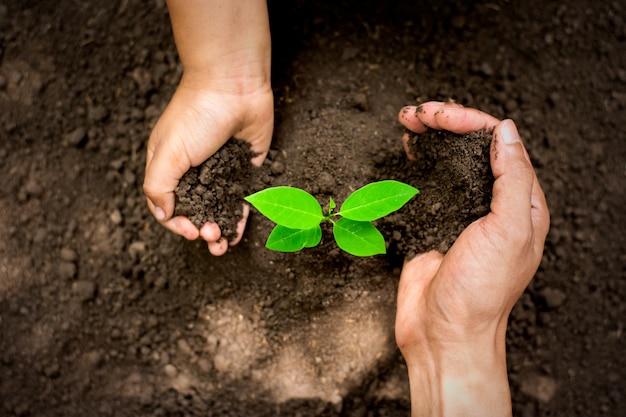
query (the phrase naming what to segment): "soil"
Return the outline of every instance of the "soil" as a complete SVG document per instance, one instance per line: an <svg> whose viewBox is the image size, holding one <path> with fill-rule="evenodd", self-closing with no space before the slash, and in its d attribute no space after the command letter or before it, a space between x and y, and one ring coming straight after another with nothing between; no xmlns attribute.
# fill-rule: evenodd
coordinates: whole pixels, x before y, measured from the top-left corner
<svg viewBox="0 0 626 417"><path fill-rule="evenodd" d="M207 222L213 222L219 225L223 238L230 240L236 239L237 234L237 224L243 217L242 205L246 196L250 194L261 173L250 162L255 155L247 143L233 138L206 161L197 167L192 167L181 179L175 191L176 196L174 216L186 216L199 228Z"/></svg>
<svg viewBox="0 0 626 417"><path fill-rule="evenodd" d="M430 130L420 135L409 132L409 146L415 159L409 161L403 150L389 151L383 148L372 154L374 167L372 171L374 180L395 179L423 190L418 198L413 199L398 211L376 223L383 232L388 248L388 254L392 257L411 259L417 254L433 250L446 253L459 235L469 224L488 213L494 179L490 169L489 152L492 132L478 131L462 135L444 131ZM245 142L232 138L214 155L197 167L192 167L182 178L176 190L175 215L187 215L198 228L208 221L216 222L227 240L235 238L237 222L241 220L243 197L265 187L275 186L270 174L282 173L282 163L270 160L260 168L254 167L250 161L255 155ZM328 190L333 191L332 182Z"/></svg>
<svg viewBox="0 0 626 417"><path fill-rule="evenodd" d="M169 100L182 74L163 1L143 2L138 0L38 2L0 2L0 234L0 392L0 416L406 416L410 407L406 369L393 338L396 289L404 254L413 251L398 239L409 232L388 218L390 255L358 259L339 250L330 238L317 247L293 254L274 253L263 248L271 224L252 212L244 239L221 258L211 257L202 241L189 242L164 230L151 218L142 193L146 142L152 127ZM406 168L396 115L402 106L429 100L450 100L516 121L548 199L553 222L539 271L513 311L507 336L508 362L515 416L619 416L624 393L624 328L626 284L625 220L626 140L622 122L626 119L626 10L620 2L490 2L366 1L306 2L270 2L273 43L273 83L276 100L275 136L260 184L291 185L306 189L326 204L330 195L337 201L379 176L406 175L391 166ZM421 192L414 202L428 208L432 179L414 180ZM466 200L459 200L458 210L467 210ZM431 243L445 250L445 239Z"/></svg>
<svg viewBox="0 0 626 417"><path fill-rule="evenodd" d="M385 152L381 150L376 161L379 176L393 178L417 187L420 191L418 197L413 199L397 212L383 219L381 226L390 240L390 245L396 257L409 259L417 254L433 250L446 253L463 230L471 223L489 212L494 180L490 167L490 158L491 132L479 131L463 135L440 131L430 130L422 135L410 134L409 146L416 160L409 161L402 152L384 156Z"/></svg>

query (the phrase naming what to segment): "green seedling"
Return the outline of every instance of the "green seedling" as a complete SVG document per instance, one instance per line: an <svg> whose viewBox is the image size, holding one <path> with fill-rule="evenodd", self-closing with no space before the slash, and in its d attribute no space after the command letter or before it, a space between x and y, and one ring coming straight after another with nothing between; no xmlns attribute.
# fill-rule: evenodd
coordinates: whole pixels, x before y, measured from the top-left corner
<svg viewBox="0 0 626 417"><path fill-rule="evenodd" d="M322 237L321 222L330 221L333 226L333 235L338 246L345 251L356 256L368 256L387 253L384 238L372 222L398 210L420 191L416 188L394 180L386 180L368 184L349 195L339 210L335 212L336 204L331 197L328 205L324 210L312 195L298 188L283 186L268 188L246 197L245 200L251 204L262 214L276 224L266 242L266 248L283 252L294 252L316 246L320 243Z"/></svg>

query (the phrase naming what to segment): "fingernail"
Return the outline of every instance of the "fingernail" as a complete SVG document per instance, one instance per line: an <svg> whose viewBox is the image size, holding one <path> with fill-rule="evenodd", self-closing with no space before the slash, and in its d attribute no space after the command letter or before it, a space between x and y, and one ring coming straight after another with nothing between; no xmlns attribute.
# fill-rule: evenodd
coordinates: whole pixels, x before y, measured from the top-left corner
<svg viewBox="0 0 626 417"><path fill-rule="evenodd" d="M155 215L156 219L160 221L165 220L165 213L163 209L157 206L155 208Z"/></svg>
<svg viewBox="0 0 626 417"><path fill-rule="evenodd" d="M522 142L515 124L512 120L508 119L503 121L501 126L500 133L505 144L512 144Z"/></svg>

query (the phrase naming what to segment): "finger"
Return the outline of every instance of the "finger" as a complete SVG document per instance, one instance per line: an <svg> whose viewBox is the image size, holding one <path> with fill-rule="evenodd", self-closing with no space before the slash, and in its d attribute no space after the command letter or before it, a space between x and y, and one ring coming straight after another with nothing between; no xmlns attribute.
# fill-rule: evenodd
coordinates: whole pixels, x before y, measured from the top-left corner
<svg viewBox="0 0 626 417"><path fill-rule="evenodd" d="M491 152L491 166L495 178L491 208L492 214L503 220L506 224L500 224L500 228L513 232L526 233L531 232L531 212L533 187L536 181L536 176L530 163L515 124L512 120L506 120L497 125L493 133ZM540 196L536 190L537 205L542 203Z"/></svg>
<svg viewBox="0 0 626 417"><path fill-rule="evenodd" d="M170 231L174 233L184 237L189 240L196 240L199 236L199 231L195 225L186 217L182 216L177 216L164 221L159 221L160 224ZM154 213L154 206L152 202L147 198L147 204L150 210Z"/></svg>
<svg viewBox="0 0 626 417"><path fill-rule="evenodd" d="M200 229L200 237L204 240L208 242L215 242L220 239L221 235L221 231L219 227L216 223L212 222L206 222Z"/></svg>
<svg viewBox="0 0 626 417"><path fill-rule="evenodd" d="M428 111L421 112L418 116L424 124L435 129L447 130L455 133L462 134L483 129L491 130L499 123L498 119L486 113L476 109L461 107L453 103L446 103L438 108L434 106L429 107Z"/></svg>
<svg viewBox="0 0 626 417"><path fill-rule="evenodd" d="M445 129L440 126L438 121L437 116L441 111L447 108L458 108L463 109L463 106L452 102L442 102L431 101L422 104L418 106L416 111L416 115L424 125L428 128L439 130Z"/></svg>
<svg viewBox="0 0 626 417"><path fill-rule="evenodd" d="M183 149L173 149L172 141L164 141L157 138L153 140L158 144L153 148L149 150L146 165L146 170L143 187L144 193L152 204L152 214L160 221L168 219L173 215L175 199L174 191L180 180L184 174L191 166L189 159ZM159 135L158 130L154 130L153 135Z"/></svg>
<svg viewBox="0 0 626 417"><path fill-rule="evenodd" d="M223 249L223 242L217 243L221 238L221 231L218 225L212 222L206 222L200 230L200 237L208 243L210 251L212 249L220 253ZM242 217L238 222L236 227L237 235L235 239L228 242L228 246L233 246L239 243L244 233L250 209L248 205L244 204L243 206Z"/></svg>
<svg viewBox="0 0 626 417"><path fill-rule="evenodd" d="M409 143L410 139L410 137L409 133L405 132L402 136L402 138L403 146L407 155L408 159L412 160L416 160L417 158L411 147Z"/></svg>
<svg viewBox="0 0 626 417"><path fill-rule="evenodd" d="M444 102L428 102L418 105L420 106L407 106L401 109L398 115L398 119L401 124L409 130L418 133L425 133L430 126L425 124L421 116L424 114L432 114L443 106ZM426 117L427 120L432 118Z"/></svg>
<svg viewBox="0 0 626 417"><path fill-rule="evenodd" d="M404 353L408 353L416 343L415 337L421 313L419 310L419 306L423 305L422 300L423 294L428 283L432 281L438 270L443 259L443 255L435 251L431 251L426 253L418 255L404 264L401 275L398 291L395 330L396 343Z"/></svg>
<svg viewBox="0 0 626 417"><path fill-rule="evenodd" d="M406 106L398 113L398 121L409 130L417 134L425 133L430 128L440 129L436 123L435 116L436 112L442 108L446 104L442 102L431 101L421 104L418 106ZM402 137L403 145L408 158L412 160L417 160L416 156L412 151L409 145L410 135L405 132ZM429 125L425 124L422 119L428 120ZM452 103L451 105L458 106Z"/></svg>
<svg viewBox="0 0 626 417"><path fill-rule="evenodd" d="M189 240L195 240L199 238L199 231L195 225L187 218L182 216L177 216L161 223L164 227L172 232L184 237Z"/></svg>
<svg viewBox="0 0 626 417"><path fill-rule="evenodd" d="M545 241L549 232L550 224L550 215L548 206L545 195L536 177L533 186L531 196L531 217L535 235L535 246L537 253L542 253Z"/></svg>
<svg viewBox="0 0 626 417"><path fill-rule="evenodd" d="M398 306L402 305L406 299L409 302L416 297L420 296L425 286L433 279L439 268L443 259L443 255L436 251L429 251L429 252L418 255L405 263L402 270L398 291Z"/></svg>
<svg viewBox="0 0 626 417"><path fill-rule="evenodd" d="M237 224L237 235L235 239L229 242L230 247L238 244L243 236L249 215L250 210L249 205L243 203L242 217Z"/></svg>
<svg viewBox="0 0 626 417"><path fill-rule="evenodd" d="M427 130L427 128L417 116L417 112L418 106L406 106L399 111L398 117L398 121L407 129L413 132L418 133L425 133Z"/></svg>
<svg viewBox="0 0 626 417"><path fill-rule="evenodd" d="M260 153L251 159L251 163L257 167L261 167L268 153L269 152L265 151Z"/></svg>
<svg viewBox="0 0 626 417"><path fill-rule="evenodd" d="M161 207L156 206L156 204L147 196L145 188L145 176L144 178L144 194L146 194L147 200L147 204L152 214L157 220L161 221L165 220L165 213ZM154 147L150 146L150 142L149 141L146 153L146 173L149 167L152 160L154 153Z"/></svg>
<svg viewBox="0 0 626 417"><path fill-rule="evenodd" d="M416 106L405 106L400 112L398 116L399 121L408 129L416 133L424 133L429 128L440 129L436 123L435 118L436 113L446 106L455 107L463 107L455 103L447 103L435 101L429 101Z"/></svg>
<svg viewBox="0 0 626 417"><path fill-rule="evenodd" d="M214 242L208 242L208 248L210 253L215 256L220 256L224 255L227 251L228 247L228 243L226 239L225 238L221 238Z"/></svg>

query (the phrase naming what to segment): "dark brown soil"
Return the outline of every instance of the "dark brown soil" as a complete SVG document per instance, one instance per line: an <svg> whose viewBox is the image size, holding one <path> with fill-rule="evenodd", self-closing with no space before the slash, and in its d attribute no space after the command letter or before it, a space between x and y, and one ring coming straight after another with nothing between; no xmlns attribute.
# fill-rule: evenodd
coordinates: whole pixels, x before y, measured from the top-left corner
<svg viewBox="0 0 626 417"><path fill-rule="evenodd" d="M187 216L199 228L207 222L214 222L219 226L224 238L231 240L237 236L237 223L243 216L242 207L243 199L260 185L255 185L262 173L249 162L255 155L246 142L231 139L209 159L197 167L193 167L184 175L175 191L176 196L175 215Z"/></svg>
<svg viewBox="0 0 626 417"><path fill-rule="evenodd" d="M164 230L149 214L142 191L147 137L182 75L163 1L0 2L0 262L0 416L407 416L410 405L406 370L393 338L396 291L403 253L416 251L397 238L411 236L420 244L435 234L425 230L409 231L391 216L378 224L389 233L390 255L363 259L344 254L326 237L318 247L289 255L264 249L271 222L252 212L244 239L221 258L210 257L202 241L189 242ZM365 183L411 172L400 141L403 131L395 117L402 106L429 100L450 100L517 121L551 208L552 226L539 272L513 311L507 337L508 361L515 416L619 416L624 393L626 292L625 218L626 106L626 8L619 2L507 2L351 1L295 2L271 2L276 108L275 139L259 185L290 185L308 190L325 205L331 195L338 202ZM427 192L444 182L415 178L422 193L412 202L434 211L437 202ZM476 195L457 194L459 201L435 210L472 210L466 199L488 201L481 189ZM443 250L450 244L437 235L431 246Z"/></svg>
<svg viewBox="0 0 626 417"><path fill-rule="evenodd" d="M413 199L400 210L378 222L388 243L390 256L411 258L419 253L435 250L445 253L464 229L472 222L488 213L493 183L489 162L490 132L480 131L462 135L449 132L430 130L422 135L410 134L409 146L417 159L409 161L403 151L392 152L381 149L373 155L375 168L371 171L377 180L394 179L414 186L421 190L419 196ZM191 168L181 180L176 190L176 204L175 215L187 215L198 228L208 221L215 222L221 227L223 237L230 239L236 236L236 226L242 215L243 197L262 188L260 179L264 178L267 187L274 185L268 173L277 172L276 165L271 159L261 168L256 168L249 162L254 155L244 141L229 140L226 145L200 166Z"/></svg>
<svg viewBox="0 0 626 417"><path fill-rule="evenodd" d="M465 135L429 130L426 134L411 135L409 145L417 160L409 162L403 154L392 154L385 157L382 151L376 161L380 176L400 180L420 189L420 194L396 213L385 218L382 223L387 236L391 236L391 245L397 256L410 258L417 254L433 249L445 254L459 235L469 224L488 213L490 204L494 179L490 169L489 152L491 141L491 134L483 131L473 132Z"/></svg>

